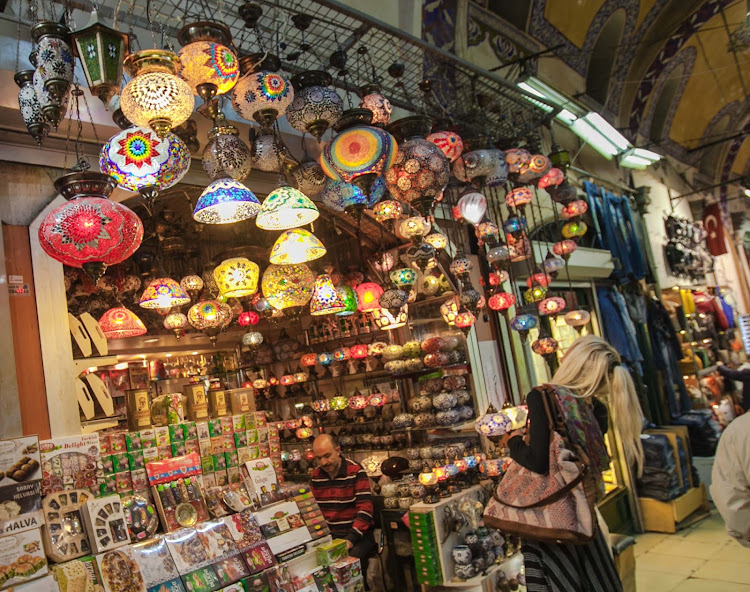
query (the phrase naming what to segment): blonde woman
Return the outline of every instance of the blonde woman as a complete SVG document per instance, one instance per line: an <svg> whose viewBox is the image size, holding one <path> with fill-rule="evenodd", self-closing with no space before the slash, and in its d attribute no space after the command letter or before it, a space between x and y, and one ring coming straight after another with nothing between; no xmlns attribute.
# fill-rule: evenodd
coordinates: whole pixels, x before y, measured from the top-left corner
<svg viewBox="0 0 750 592"><path fill-rule="evenodd" d="M608 405L620 433L628 460L640 473L643 462L643 452L640 441L642 414L631 377L613 347L600 337L586 336L575 341L564 356L551 384L569 437L587 452L601 497L605 491L601 473L608 468L609 460L603 437L608 425ZM599 530L592 542L584 545L557 544L527 540L523 541L526 583L528 592L567 592L577 590L593 592L620 592L622 587L603 533ZM508 445L511 457L525 468L544 475L549 471L549 431L542 393L535 389L529 393L526 400L529 410L529 433L524 436L516 432L509 434Z"/></svg>

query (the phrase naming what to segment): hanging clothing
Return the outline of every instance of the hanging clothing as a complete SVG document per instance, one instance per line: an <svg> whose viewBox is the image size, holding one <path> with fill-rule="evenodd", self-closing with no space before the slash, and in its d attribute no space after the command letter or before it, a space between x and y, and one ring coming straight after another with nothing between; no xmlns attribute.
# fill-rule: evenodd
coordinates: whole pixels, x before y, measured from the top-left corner
<svg viewBox="0 0 750 592"><path fill-rule="evenodd" d="M624 297L615 289L604 287L597 287L597 296L602 319L601 323L605 338L618 352L623 359L635 365L640 373L643 357L639 348L635 328L628 312Z"/></svg>

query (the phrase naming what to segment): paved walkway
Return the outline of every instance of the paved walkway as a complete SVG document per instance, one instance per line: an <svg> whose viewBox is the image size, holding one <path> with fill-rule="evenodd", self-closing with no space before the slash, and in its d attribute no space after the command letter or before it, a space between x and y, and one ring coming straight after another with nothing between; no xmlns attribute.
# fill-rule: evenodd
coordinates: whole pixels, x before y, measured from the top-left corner
<svg viewBox="0 0 750 592"><path fill-rule="evenodd" d="M691 527L672 535L648 533L636 537L637 543L635 547L637 592L750 592L750 548L745 548L727 535L724 523L719 514L714 509L710 517Z"/></svg>

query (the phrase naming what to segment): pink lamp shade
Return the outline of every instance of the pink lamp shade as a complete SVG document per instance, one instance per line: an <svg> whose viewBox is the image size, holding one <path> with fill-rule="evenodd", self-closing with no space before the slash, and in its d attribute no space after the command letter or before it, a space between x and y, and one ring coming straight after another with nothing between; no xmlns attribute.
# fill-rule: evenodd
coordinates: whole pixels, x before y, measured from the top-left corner
<svg viewBox="0 0 750 592"><path fill-rule="evenodd" d="M138 316L128 309L123 307L114 307L105 312L99 321L99 325L107 339L116 339L140 336L146 334L147 330L144 324Z"/></svg>

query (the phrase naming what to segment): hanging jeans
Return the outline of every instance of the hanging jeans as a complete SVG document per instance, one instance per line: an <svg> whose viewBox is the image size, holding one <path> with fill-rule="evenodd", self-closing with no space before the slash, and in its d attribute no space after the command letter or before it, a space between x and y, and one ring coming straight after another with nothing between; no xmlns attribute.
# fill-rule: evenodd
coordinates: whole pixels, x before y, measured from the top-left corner
<svg viewBox="0 0 750 592"><path fill-rule="evenodd" d="M677 418L691 409L691 402L689 394L684 384L678 362L675 358L673 350L663 341L659 341L658 346L664 359L665 387L670 414L672 418ZM679 400L674 388L674 384L678 385L679 395Z"/></svg>

